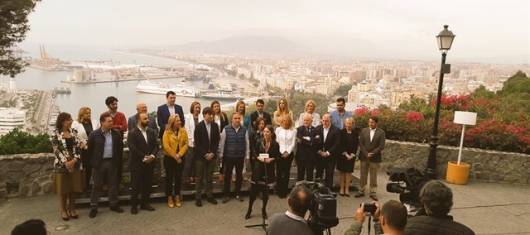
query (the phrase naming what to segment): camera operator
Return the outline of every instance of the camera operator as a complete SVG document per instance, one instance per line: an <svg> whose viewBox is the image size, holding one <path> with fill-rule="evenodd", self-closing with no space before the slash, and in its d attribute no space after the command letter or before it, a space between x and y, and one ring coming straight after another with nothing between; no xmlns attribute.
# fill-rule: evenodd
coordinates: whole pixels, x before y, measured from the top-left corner
<svg viewBox="0 0 530 235"><path fill-rule="evenodd" d="M299 185L294 187L289 196L288 200L289 210L284 213L278 213L272 216L270 220L270 224L267 230L267 234L272 235L294 235L292 234L301 235L312 235L313 233L309 226L304 218L307 211L308 211L312 197L312 192L307 188L303 185Z"/></svg>
<svg viewBox="0 0 530 235"><path fill-rule="evenodd" d="M454 221L452 217L448 215L453 204L453 197L451 189L441 182L436 180L433 180L426 183L420 192L420 201L424 208L414 217L410 218L405 229L405 234L424 235L443 235L447 234L470 235L474 235L474 233L471 229L464 225Z"/></svg>
<svg viewBox="0 0 530 235"><path fill-rule="evenodd" d="M394 200L391 200L387 202L380 208L378 204L375 204L375 213L373 213L374 231L376 235L382 234L389 235L400 235L404 234L404 229L407 222L407 210L405 206L399 202ZM348 230L343 234L348 235L356 235L361 234L362 226L367 214L365 209L361 205L356 211L354 218L354 222Z"/></svg>

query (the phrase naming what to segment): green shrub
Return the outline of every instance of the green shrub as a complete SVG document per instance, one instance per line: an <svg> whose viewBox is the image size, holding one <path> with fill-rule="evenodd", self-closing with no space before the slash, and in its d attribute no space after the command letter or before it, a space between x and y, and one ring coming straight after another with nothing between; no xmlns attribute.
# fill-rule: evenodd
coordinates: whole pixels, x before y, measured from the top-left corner
<svg viewBox="0 0 530 235"><path fill-rule="evenodd" d="M5 135L0 137L0 155L16 154L27 153L48 153L52 152L52 147L49 136L50 135L44 134L33 135L22 131L15 129L14 130Z"/></svg>

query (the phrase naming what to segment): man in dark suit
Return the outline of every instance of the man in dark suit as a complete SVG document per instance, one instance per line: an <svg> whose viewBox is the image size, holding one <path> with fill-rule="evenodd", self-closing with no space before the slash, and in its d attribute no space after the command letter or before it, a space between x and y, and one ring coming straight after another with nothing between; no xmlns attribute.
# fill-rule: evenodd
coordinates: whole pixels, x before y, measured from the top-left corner
<svg viewBox="0 0 530 235"><path fill-rule="evenodd" d="M213 198L212 189L212 181L214 168L216 163L218 148L219 148L220 134L219 126L213 121L213 113L210 107L203 108L203 114L204 120L197 125L194 132L194 143L195 145L194 150L196 165L196 173L197 177L196 188L196 206L201 207L202 205L201 199L202 195L203 185L205 188L205 192L207 196L207 201L213 204L217 204L217 201Z"/></svg>
<svg viewBox="0 0 530 235"><path fill-rule="evenodd" d="M361 131L359 144L360 148L359 160L361 161L361 172L360 187L359 191L354 197L363 197L366 190L368 172L370 175L370 197L374 200L378 200L376 195L377 181L377 173L380 164L382 160L382 152L384 148L385 144L385 132L381 129L377 127L378 117L371 117L369 120L369 127L365 128Z"/></svg>
<svg viewBox="0 0 530 235"><path fill-rule="evenodd" d="M255 103L256 107L256 111L255 111L250 115L251 123L251 127L254 129L255 122L258 117L261 117L265 119L266 126L267 125L271 125L272 123L271 115L269 113L265 112L264 111L264 106L265 104L263 100L262 99L258 99Z"/></svg>
<svg viewBox="0 0 530 235"><path fill-rule="evenodd" d="M313 177L314 173L316 157L317 147L316 133L312 124L312 115L306 113L303 117L303 125L297 128L297 135L296 139L297 143L296 159L297 171L297 181L301 181L305 180L309 181L313 181Z"/></svg>
<svg viewBox="0 0 530 235"><path fill-rule="evenodd" d="M167 103L158 107L157 112L157 120L159 127L159 138L162 138L164 131L170 115L174 114L178 114L180 118L183 127L184 126L185 122L183 110L181 106L176 104L175 105L176 96L175 92L171 91L166 92L166 97Z"/></svg>
<svg viewBox="0 0 530 235"><path fill-rule="evenodd" d="M325 180L324 182L327 187L332 188L333 184L333 178L336 160L336 158L340 153L340 130L336 127L331 124L331 116L328 112L322 116L322 124L315 128L316 136L315 138L318 140L318 145L316 165L316 177L322 179L325 170Z"/></svg>
<svg viewBox="0 0 530 235"><path fill-rule="evenodd" d="M89 214L89 218L93 218L97 215L97 211L100 191L103 184L103 179L107 180L110 210L120 213L124 211L118 206L118 185L119 181L118 176L118 170L122 162L123 144L122 134L117 130L113 129L113 118L109 112L106 112L100 115L100 128L91 133L88 140L88 154L91 158L90 161L93 171L93 180L94 182L91 194L91 209Z"/></svg>
<svg viewBox="0 0 530 235"><path fill-rule="evenodd" d="M138 214L138 194L141 194L141 200L140 209L151 211L156 210L149 204L150 188L151 190L154 161L158 150L157 135L157 131L149 127L149 119L147 113L139 113L136 127L129 131L127 140L128 142L130 154L129 161L129 166L131 174L131 203L132 201L131 214Z"/></svg>

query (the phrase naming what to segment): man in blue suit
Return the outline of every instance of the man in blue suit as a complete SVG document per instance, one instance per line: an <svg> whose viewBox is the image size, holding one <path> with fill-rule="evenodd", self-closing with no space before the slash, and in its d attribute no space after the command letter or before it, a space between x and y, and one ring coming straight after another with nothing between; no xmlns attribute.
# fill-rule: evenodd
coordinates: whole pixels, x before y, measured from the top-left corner
<svg viewBox="0 0 530 235"><path fill-rule="evenodd" d="M157 121L160 128L159 133L159 138L162 138L167 123L170 115L174 114L178 114L182 123L182 126L184 126L185 122L183 110L181 106L176 104L175 105L176 96L175 92L171 91L166 92L166 97L167 103L158 107L157 114Z"/></svg>

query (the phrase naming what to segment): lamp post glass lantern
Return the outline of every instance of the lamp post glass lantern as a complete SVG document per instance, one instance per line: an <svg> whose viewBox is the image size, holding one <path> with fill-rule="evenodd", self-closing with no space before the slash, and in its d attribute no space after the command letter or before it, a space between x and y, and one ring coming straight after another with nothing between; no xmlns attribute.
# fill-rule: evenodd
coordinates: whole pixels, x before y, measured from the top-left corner
<svg viewBox="0 0 530 235"><path fill-rule="evenodd" d="M448 31L448 25L444 25L444 30L442 30L437 36L436 35L437 39L439 50L446 52L446 51L450 50L453 41L455 36L449 29Z"/></svg>
<svg viewBox="0 0 530 235"><path fill-rule="evenodd" d="M438 128L440 112L440 105L442 93L443 83L444 74L450 72L450 65L445 63L446 59L447 51L451 48L453 40L455 36L452 32L448 30L448 25L444 25L444 29L436 36L437 38L439 50L442 51L442 55L440 73L439 82L437 92L436 106L433 127L432 134L430 140L430 150L427 162L427 168L425 169L425 173L428 177L433 179L436 178L436 152L438 143Z"/></svg>

